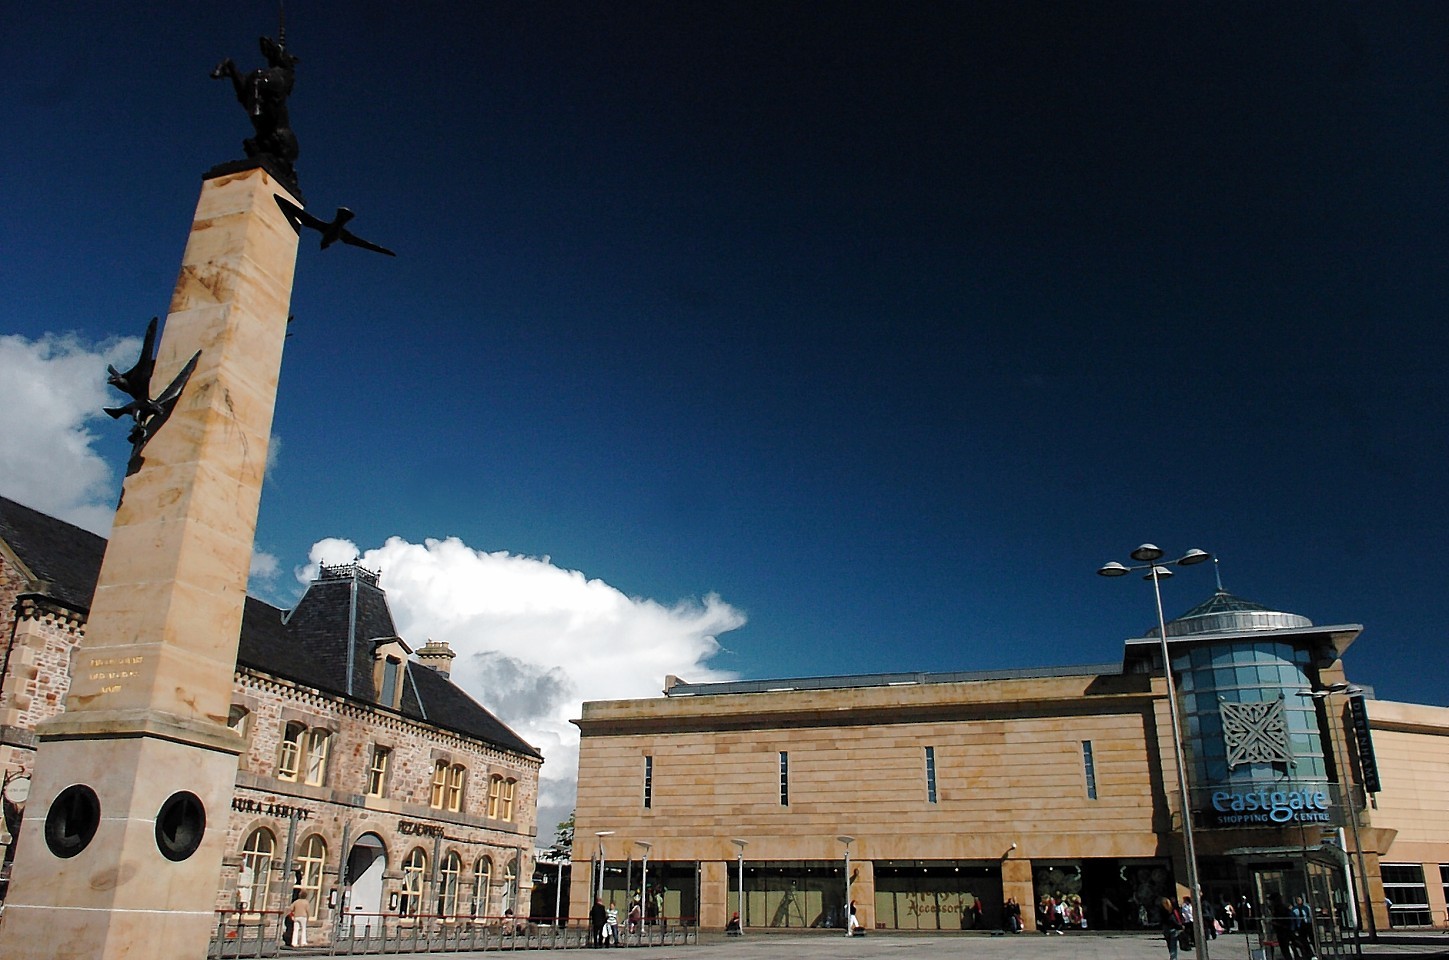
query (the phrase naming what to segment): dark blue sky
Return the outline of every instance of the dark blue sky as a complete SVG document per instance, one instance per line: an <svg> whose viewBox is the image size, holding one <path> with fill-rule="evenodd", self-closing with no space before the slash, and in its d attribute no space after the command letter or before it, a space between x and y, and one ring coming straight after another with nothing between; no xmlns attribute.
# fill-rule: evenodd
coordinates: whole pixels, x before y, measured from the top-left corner
<svg viewBox="0 0 1449 960"><path fill-rule="evenodd" d="M357 233L398 250L395 262L351 249L301 250L277 421L281 457L264 496L258 545L294 566L318 538L459 537L475 548L530 553L663 603L714 592L749 615L714 665L749 676L982 668L1109 661L1154 621L1149 587L1093 575L1144 540L1217 552L1229 591L1325 623L1365 623L1348 668L1383 697L1449 704L1440 545L1446 541L1445 293L1449 288L1449 8L1442 4L961 3L291 3L288 41L301 60L292 104L302 189L315 213L351 205ZM223 55L256 67L256 36L276 33L276 8L264 3L115 5L64 3L10 5L0 16L11 132L0 160L0 334L134 335L166 307L203 171L238 155L249 126L227 88L206 75ZM1207 597L1213 574L1199 567L1167 585L1169 617Z"/></svg>

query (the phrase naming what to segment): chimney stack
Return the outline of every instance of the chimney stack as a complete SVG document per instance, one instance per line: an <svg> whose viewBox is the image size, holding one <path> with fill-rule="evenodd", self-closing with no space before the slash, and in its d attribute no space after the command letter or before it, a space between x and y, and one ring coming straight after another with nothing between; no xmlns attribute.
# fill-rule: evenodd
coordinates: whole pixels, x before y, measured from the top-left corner
<svg viewBox="0 0 1449 960"><path fill-rule="evenodd" d="M434 670L445 677L450 677L451 662L456 655L447 643L429 639L427 643L416 652L416 657L420 663Z"/></svg>

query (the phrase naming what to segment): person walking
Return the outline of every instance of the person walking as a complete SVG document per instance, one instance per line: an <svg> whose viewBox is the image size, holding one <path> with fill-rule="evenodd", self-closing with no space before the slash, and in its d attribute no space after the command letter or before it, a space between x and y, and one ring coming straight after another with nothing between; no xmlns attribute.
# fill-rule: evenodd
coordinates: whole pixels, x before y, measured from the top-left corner
<svg viewBox="0 0 1449 960"><path fill-rule="evenodd" d="M1182 925L1182 931L1180 939L1182 947L1193 948L1195 944L1195 918L1191 896L1184 896L1179 907L1179 913Z"/></svg>
<svg viewBox="0 0 1449 960"><path fill-rule="evenodd" d="M1179 942L1183 927L1183 922L1180 914L1170 898L1164 897L1160 900L1161 924L1161 930L1167 945L1168 955L1169 960L1178 960L1179 954Z"/></svg>
<svg viewBox="0 0 1449 960"><path fill-rule="evenodd" d="M591 947L600 948L604 946L604 931L608 917L607 910L604 905L601 897L597 897L589 915L591 931Z"/></svg>
<svg viewBox="0 0 1449 960"><path fill-rule="evenodd" d="M1280 960L1292 960L1293 940L1292 920L1287 907L1278 891L1268 893L1268 903L1266 904L1267 920L1278 948ZM1272 957L1270 950L1268 960Z"/></svg>
<svg viewBox="0 0 1449 960"><path fill-rule="evenodd" d="M607 908L605 928L605 942L606 946L620 947L618 910L615 902L611 900Z"/></svg>
<svg viewBox="0 0 1449 960"><path fill-rule="evenodd" d="M289 945L295 948L307 946L307 924L310 913L310 905L305 894L299 892L290 906L287 914L292 922L292 937Z"/></svg>
<svg viewBox="0 0 1449 960"><path fill-rule="evenodd" d="M1317 960L1313 941L1314 921L1311 908L1306 905L1302 895L1296 897L1290 910L1292 941L1298 960Z"/></svg>

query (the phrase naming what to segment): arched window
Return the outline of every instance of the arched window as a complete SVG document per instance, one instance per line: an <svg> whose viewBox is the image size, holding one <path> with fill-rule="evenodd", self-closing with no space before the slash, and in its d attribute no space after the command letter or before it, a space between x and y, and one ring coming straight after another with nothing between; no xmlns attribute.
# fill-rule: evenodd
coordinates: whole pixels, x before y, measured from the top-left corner
<svg viewBox="0 0 1449 960"><path fill-rule="evenodd" d="M326 843L320 835L312 834L303 843L297 856L297 866L301 873L300 890L306 894L309 903L310 915L314 920L318 915L322 891L323 873L326 857Z"/></svg>
<svg viewBox="0 0 1449 960"><path fill-rule="evenodd" d="M298 779L301 766L302 746L306 731L306 724L294 721L286 724L280 748L277 777L282 780L294 781Z"/></svg>
<svg viewBox="0 0 1449 960"><path fill-rule="evenodd" d="M499 814L503 782L503 778L497 774L490 777L487 813L489 819L497 819Z"/></svg>
<svg viewBox="0 0 1449 960"><path fill-rule="evenodd" d="M235 704L230 707L227 726L244 738L248 735L250 727L249 719L251 714L243 705Z"/></svg>
<svg viewBox="0 0 1449 960"><path fill-rule="evenodd" d="M399 913L404 916L416 916L421 912L422 902L423 883L427 868L427 856L420 846L410 852L403 864L403 882L399 904Z"/></svg>
<svg viewBox="0 0 1449 960"><path fill-rule="evenodd" d="M435 809L442 809L443 805L449 768L446 760L435 761L430 800L430 806Z"/></svg>
<svg viewBox="0 0 1449 960"><path fill-rule="evenodd" d="M257 828L248 837L243 849L241 866L238 874L237 889L237 909L258 911L266 909L271 873L271 867L276 845L275 836L266 828Z"/></svg>
<svg viewBox="0 0 1449 960"><path fill-rule="evenodd" d="M517 911L516 905L517 891L517 873L518 865L516 859L509 862L505 868L503 899L504 911L512 910Z"/></svg>
<svg viewBox="0 0 1449 960"><path fill-rule="evenodd" d="M493 865L490 857L484 856L479 859L475 865L471 912L474 917L481 917L488 916Z"/></svg>
<svg viewBox="0 0 1449 960"><path fill-rule="evenodd" d="M466 779L466 769L461 765L454 764L448 771L445 795L446 808L450 811L458 812L462 809L464 786Z"/></svg>
<svg viewBox="0 0 1449 960"><path fill-rule="evenodd" d="M440 878L438 913L445 917L454 917L458 915L458 903L462 865L461 859L456 852L450 852L444 859L441 867Z"/></svg>
<svg viewBox="0 0 1449 960"><path fill-rule="evenodd" d="M508 779L501 784L501 799L499 819L508 822L512 822L513 816L516 781L512 779Z"/></svg>
<svg viewBox="0 0 1449 960"><path fill-rule="evenodd" d="M306 770L305 783L312 785L321 785L325 783L331 736L329 731L322 728L314 728L308 734L306 740Z"/></svg>

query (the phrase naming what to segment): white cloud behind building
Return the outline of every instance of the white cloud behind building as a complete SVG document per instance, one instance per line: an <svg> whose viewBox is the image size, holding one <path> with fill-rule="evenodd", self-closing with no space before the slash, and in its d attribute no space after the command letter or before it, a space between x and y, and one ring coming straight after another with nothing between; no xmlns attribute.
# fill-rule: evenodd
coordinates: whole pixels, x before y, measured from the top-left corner
<svg viewBox="0 0 1449 960"><path fill-rule="evenodd" d="M305 584L321 563L359 562L380 571L400 634L415 649L431 639L448 642L455 652L453 680L545 754L538 823L541 842L550 842L554 825L569 816L576 791L578 731L572 724L585 700L657 697L667 673L698 681L730 679L733 675L707 666L720 648L716 637L745 624L744 614L715 595L669 604L630 596L606 582L554 565L549 558L479 550L451 537L414 543L396 537L366 550L345 539L317 540L295 575ZM141 346L137 337L90 343L69 334L39 337L0 336L0 403L8 414L0 420L0 494L103 535L109 534L125 458L127 424L114 424L101 410L125 399L104 382L106 364L128 369ZM251 570L253 590L276 595L282 564L272 554L256 549ZM269 449L269 477L281 446L274 436Z"/></svg>

